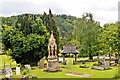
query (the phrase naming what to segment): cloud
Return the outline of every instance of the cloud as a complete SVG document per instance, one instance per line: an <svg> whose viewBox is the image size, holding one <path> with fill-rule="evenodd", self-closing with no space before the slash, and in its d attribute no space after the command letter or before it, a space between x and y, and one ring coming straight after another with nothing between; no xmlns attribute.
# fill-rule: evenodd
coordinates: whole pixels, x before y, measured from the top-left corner
<svg viewBox="0 0 120 80"><path fill-rule="evenodd" d="M82 14L86 12L89 12L93 14L95 19L101 22L102 26L104 23L113 22L117 21L118 15L118 0L98 0L100 1L96 0L63 0L65 1L61 0L11 0L13 1L7 0L1 0L0 3L0 16L9 16L15 14L29 13L38 14L43 14L44 11L48 13L49 8L52 9L53 14L66 14L78 17L81 17Z"/></svg>

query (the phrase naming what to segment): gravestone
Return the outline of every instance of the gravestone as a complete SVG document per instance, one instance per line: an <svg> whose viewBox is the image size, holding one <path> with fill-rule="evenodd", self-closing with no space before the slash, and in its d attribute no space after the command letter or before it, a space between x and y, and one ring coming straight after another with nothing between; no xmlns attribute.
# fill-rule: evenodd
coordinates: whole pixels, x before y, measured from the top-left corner
<svg viewBox="0 0 120 80"><path fill-rule="evenodd" d="M5 77L9 77L13 75L12 70L9 66L5 66L4 71Z"/></svg>
<svg viewBox="0 0 120 80"><path fill-rule="evenodd" d="M25 69L30 70L31 70L31 66L27 64L28 65L24 65L25 67Z"/></svg>
<svg viewBox="0 0 120 80"><path fill-rule="evenodd" d="M44 68L44 58L42 58L39 62L39 67L40 69Z"/></svg>
<svg viewBox="0 0 120 80"><path fill-rule="evenodd" d="M82 60L82 64L85 64L87 62L84 60Z"/></svg>
<svg viewBox="0 0 120 80"><path fill-rule="evenodd" d="M0 70L0 77L2 74L2 70Z"/></svg>
<svg viewBox="0 0 120 80"><path fill-rule="evenodd" d="M105 61L105 58L101 58L99 59L98 60L98 64L99 66L104 65Z"/></svg>
<svg viewBox="0 0 120 80"><path fill-rule="evenodd" d="M100 66L93 66L92 69L99 70L104 70L104 67Z"/></svg>
<svg viewBox="0 0 120 80"><path fill-rule="evenodd" d="M120 58L118 61L118 64L120 64Z"/></svg>
<svg viewBox="0 0 120 80"><path fill-rule="evenodd" d="M22 76L20 80L37 80L37 76L28 75L26 76ZM38 78L38 80L39 80L39 79Z"/></svg>
<svg viewBox="0 0 120 80"><path fill-rule="evenodd" d="M109 69L110 67L109 63L105 62L104 67L104 69Z"/></svg>
<svg viewBox="0 0 120 80"><path fill-rule="evenodd" d="M115 61L116 64L118 64L119 58L116 58Z"/></svg>
<svg viewBox="0 0 120 80"><path fill-rule="evenodd" d="M59 57L58 59L60 60L58 61L63 63L63 57Z"/></svg>
<svg viewBox="0 0 120 80"><path fill-rule="evenodd" d="M101 66L102 64L102 60L100 59L98 59L98 65Z"/></svg>
<svg viewBox="0 0 120 80"><path fill-rule="evenodd" d="M20 74L20 67L16 67L16 75L19 76Z"/></svg>

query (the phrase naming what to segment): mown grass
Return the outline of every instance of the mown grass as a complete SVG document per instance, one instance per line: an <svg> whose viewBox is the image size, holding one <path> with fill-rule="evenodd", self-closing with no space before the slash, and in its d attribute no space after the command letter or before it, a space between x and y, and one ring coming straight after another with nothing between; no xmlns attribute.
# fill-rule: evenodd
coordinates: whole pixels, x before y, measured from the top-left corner
<svg viewBox="0 0 120 80"><path fill-rule="evenodd" d="M12 67L13 68L17 67L16 66L16 63L13 59L12 60L10 56L2 55L0 55L0 69L4 69L4 64Z"/></svg>
<svg viewBox="0 0 120 80"><path fill-rule="evenodd" d="M73 65L73 58L66 58L67 62L67 65L62 65L64 64L59 63L60 66L64 66L60 72L47 72L43 71L47 69L43 68L45 69L39 69L38 66L33 66L34 69L29 71L27 74L27 75L31 75L36 76L39 78L84 78L86 77L72 76L67 76L66 73L71 72L73 72L83 74L89 74L92 76L86 78L113 78L114 75L117 74L118 70L118 67L116 66L111 68L113 69L109 70L105 70L101 71L99 70L95 70L91 69L91 66L95 63L97 62L88 62L85 64L89 66L89 68L80 68L78 67L82 64L80 62L76 64L78 65ZM2 58L2 66L0 63L0 65L3 69L3 65L5 61L8 66L10 62L12 63L12 67L15 67L16 65L15 60L13 63L8 56L4 55L0 55L0 58ZM15 71L13 71L14 75L13 78L17 78L18 76L15 75ZM23 76L22 73L21 76Z"/></svg>

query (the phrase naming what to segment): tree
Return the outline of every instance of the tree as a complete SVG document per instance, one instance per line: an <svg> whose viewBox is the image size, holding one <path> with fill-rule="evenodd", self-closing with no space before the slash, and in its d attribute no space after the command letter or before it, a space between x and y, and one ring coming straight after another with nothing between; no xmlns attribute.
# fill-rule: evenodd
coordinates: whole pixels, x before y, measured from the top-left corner
<svg viewBox="0 0 120 80"><path fill-rule="evenodd" d="M110 53L110 47L112 50L112 52L118 52L118 48L119 50L118 46L119 42L118 35L118 23L113 24L113 23L109 24L105 24L103 28L101 28L98 35L99 49L103 51L103 52L107 54Z"/></svg>
<svg viewBox="0 0 120 80"><path fill-rule="evenodd" d="M49 33L47 31L45 26L43 25L41 20L40 17L36 17L35 19L35 17L30 15L31 14L26 14L24 15L19 15L18 17L18 21L16 22L16 26L12 29L8 30L4 30L3 33L3 42L7 47L9 44L9 47L12 51L13 52L9 55L14 59L17 63L26 64L37 65L37 63L41 58L45 56L46 53L47 55L47 51L46 48L47 50L48 39Z"/></svg>
<svg viewBox="0 0 120 80"><path fill-rule="evenodd" d="M57 53L59 53L59 48L60 40L59 42L60 38L59 29L56 23L55 18L50 9L49 10L49 14L47 15L44 11L43 18L42 16L43 23L46 27L47 31L51 34L52 30L53 32L53 34L56 40L57 46ZM46 56L47 56L47 55L46 54Z"/></svg>
<svg viewBox="0 0 120 80"><path fill-rule="evenodd" d="M89 59L93 59L93 55L97 54L96 50L97 52L97 44L96 46L97 42L97 36L100 25L99 22L93 20L93 18L92 14L88 13L85 14L81 17L83 18L79 18L79 19L75 21L75 26L73 34L73 38L77 40L80 44L80 46L79 46L81 54L85 54L89 56Z"/></svg>
<svg viewBox="0 0 120 80"><path fill-rule="evenodd" d="M66 15L58 15L54 16L56 17L56 22L59 28L60 32L60 38L61 36L60 41L60 47L64 47L62 46L66 44L69 43L69 40L70 42L72 38L72 34L74 26L74 22L76 19L76 17L72 16L68 15L70 16Z"/></svg>

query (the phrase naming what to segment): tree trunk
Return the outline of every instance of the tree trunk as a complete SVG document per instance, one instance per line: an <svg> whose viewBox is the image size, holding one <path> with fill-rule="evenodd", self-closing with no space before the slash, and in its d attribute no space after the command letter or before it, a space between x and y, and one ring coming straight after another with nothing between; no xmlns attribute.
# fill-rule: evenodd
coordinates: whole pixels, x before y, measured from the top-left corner
<svg viewBox="0 0 120 80"><path fill-rule="evenodd" d="M89 53L89 60L93 60L93 57L91 53Z"/></svg>

